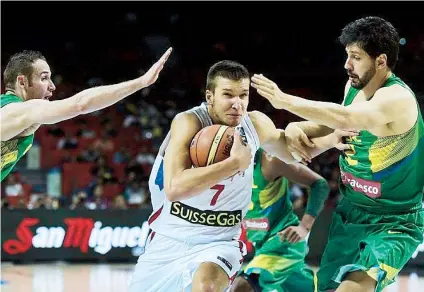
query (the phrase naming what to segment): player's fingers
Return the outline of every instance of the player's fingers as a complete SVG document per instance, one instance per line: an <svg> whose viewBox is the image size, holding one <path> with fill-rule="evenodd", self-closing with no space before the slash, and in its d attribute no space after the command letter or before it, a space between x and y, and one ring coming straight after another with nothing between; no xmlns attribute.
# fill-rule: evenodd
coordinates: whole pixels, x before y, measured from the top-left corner
<svg viewBox="0 0 424 292"><path fill-rule="evenodd" d="M348 136L355 136L359 135L359 131L353 130L337 130L337 135L338 133L339 137Z"/></svg>
<svg viewBox="0 0 424 292"><path fill-rule="evenodd" d="M268 80L266 80L259 76L257 77L256 78L255 75L251 78L252 83L257 85L258 86L262 86L270 90L273 90L274 88L274 84Z"/></svg>
<svg viewBox="0 0 424 292"><path fill-rule="evenodd" d="M272 83L273 85L273 81L272 81L266 77L262 74L255 74L252 76L258 79L268 83Z"/></svg>
<svg viewBox="0 0 424 292"><path fill-rule="evenodd" d="M269 93L265 91L259 89L257 90L258 94L259 94L264 97L268 99L268 100L271 99L272 99L272 94Z"/></svg>
<svg viewBox="0 0 424 292"><path fill-rule="evenodd" d="M292 243L296 243L300 241L301 239L302 238L298 235L296 235L292 241Z"/></svg>
<svg viewBox="0 0 424 292"><path fill-rule="evenodd" d="M173 49L172 47L168 48L167 50L162 56L159 60L158 63L163 64L167 61Z"/></svg>
<svg viewBox="0 0 424 292"><path fill-rule="evenodd" d="M251 85L251 86L259 91L260 90L269 94L272 94L273 93L272 89L271 89L268 87L264 85L252 82Z"/></svg>
<svg viewBox="0 0 424 292"><path fill-rule="evenodd" d="M293 232L288 236L287 240L292 243L293 243L297 236L297 232Z"/></svg>
<svg viewBox="0 0 424 292"><path fill-rule="evenodd" d="M308 138L306 134L302 134L301 137L302 142L307 146L312 148L315 147L315 144Z"/></svg>
<svg viewBox="0 0 424 292"><path fill-rule="evenodd" d="M295 145L294 148L295 148L295 152L293 153L296 153L301 156L300 157L309 162L311 162L312 157L309 154L304 147Z"/></svg>
<svg viewBox="0 0 424 292"><path fill-rule="evenodd" d="M350 150L351 148L349 144L338 143L336 146L337 149L342 150Z"/></svg>
<svg viewBox="0 0 424 292"><path fill-rule="evenodd" d="M285 240L288 232L288 229L285 229L277 234L280 236L280 240L283 241Z"/></svg>

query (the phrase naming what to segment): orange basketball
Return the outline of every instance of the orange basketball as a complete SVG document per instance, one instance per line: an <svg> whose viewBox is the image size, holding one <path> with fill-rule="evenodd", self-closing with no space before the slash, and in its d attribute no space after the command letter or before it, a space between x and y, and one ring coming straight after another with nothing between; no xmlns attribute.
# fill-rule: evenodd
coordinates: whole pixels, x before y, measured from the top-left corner
<svg viewBox="0 0 424 292"><path fill-rule="evenodd" d="M195 167L201 167L210 165L224 160L230 156L230 153L233 143L234 128L223 125L213 125L201 129L195 136L190 145L190 155L192 162Z"/></svg>

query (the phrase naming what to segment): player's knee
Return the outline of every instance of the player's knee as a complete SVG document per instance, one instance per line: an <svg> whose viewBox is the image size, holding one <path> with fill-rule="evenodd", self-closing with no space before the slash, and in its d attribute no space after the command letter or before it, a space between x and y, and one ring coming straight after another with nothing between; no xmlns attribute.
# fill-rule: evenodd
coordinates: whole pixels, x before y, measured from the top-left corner
<svg viewBox="0 0 424 292"><path fill-rule="evenodd" d="M355 272L349 273L346 278L342 282L336 292L374 292L377 282L372 278L362 271L357 271Z"/></svg>
<svg viewBox="0 0 424 292"><path fill-rule="evenodd" d="M211 279L204 279L199 281L198 289L196 289L196 291L201 292L222 292L222 291L220 287L221 285L215 281Z"/></svg>
<svg viewBox="0 0 424 292"><path fill-rule="evenodd" d="M234 281L234 282L231 287L230 292L255 292L253 288L247 280L240 276L238 276Z"/></svg>
<svg viewBox="0 0 424 292"><path fill-rule="evenodd" d="M193 280L193 287L192 292L221 292L225 290L228 286L229 282L228 276L222 268L215 264L211 263L202 263L199 268L195 273Z"/></svg>

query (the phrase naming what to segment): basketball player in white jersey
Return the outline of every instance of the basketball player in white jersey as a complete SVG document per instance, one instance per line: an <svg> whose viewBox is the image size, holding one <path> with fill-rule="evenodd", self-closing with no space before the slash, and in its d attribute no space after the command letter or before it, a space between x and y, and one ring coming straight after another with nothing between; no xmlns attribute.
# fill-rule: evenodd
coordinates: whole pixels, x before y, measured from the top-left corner
<svg viewBox="0 0 424 292"><path fill-rule="evenodd" d="M145 249L145 253L140 256L130 284L129 292L227 291L242 264L245 249L243 243L238 240L241 232L241 223L250 203L253 178L253 158L257 149L261 146L268 152L287 163L297 162L286 148L284 131L277 129L269 117L259 111L247 112L250 82L249 73L243 65L232 61L222 61L213 65L208 72L206 90L206 102L197 107L179 114L172 121L171 128L161 147L152 170L149 181L153 210L148 222L152 231ZM233 144L229 158L209 166L194 168L190 159L189 149L191 140L203 128L215 124L219 124L236 127ZM300 154L306 161L334 146L341 141L340 135L333 134L312 140L315 146Z"/></svg>

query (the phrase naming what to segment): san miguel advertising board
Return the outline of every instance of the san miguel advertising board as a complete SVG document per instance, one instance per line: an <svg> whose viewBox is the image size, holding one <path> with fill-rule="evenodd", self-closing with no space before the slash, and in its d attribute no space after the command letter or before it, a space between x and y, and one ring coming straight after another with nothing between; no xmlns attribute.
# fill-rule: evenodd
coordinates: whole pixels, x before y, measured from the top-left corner
<svg viewBox="0 0 424 292"><path fill-rule="evenodd" d="M2 235L1 239L2 249L2 260L93 260L97 259L118 260L135 260L143 251L149 231L147 220L151 209L109 210L71 210L61 209L59 210L2 210Z"/></svg>
<svg viewBox="0 0 424 292"><path fill-rule="evenodd" d="M2 224L1 238L2 254L2 261L17 261L62 260L91 261L99 260L124 262L129 261L135 262L139 255L143 253L146 241L149 233L148 218L151 213L151 209L112 210L46 210L42 209L32 210L2 210L1 214ZM316 265L318 264L325 246L332 213L332 209L326 209L317 219L308 241L310 248L307 258L307 262ZM407 265L415 267L424 267L424 242L417 249ZM246 240L244 231L241 238L247 244L248 254L245 258L246 262L252 258L254 246Z"/></svg>

